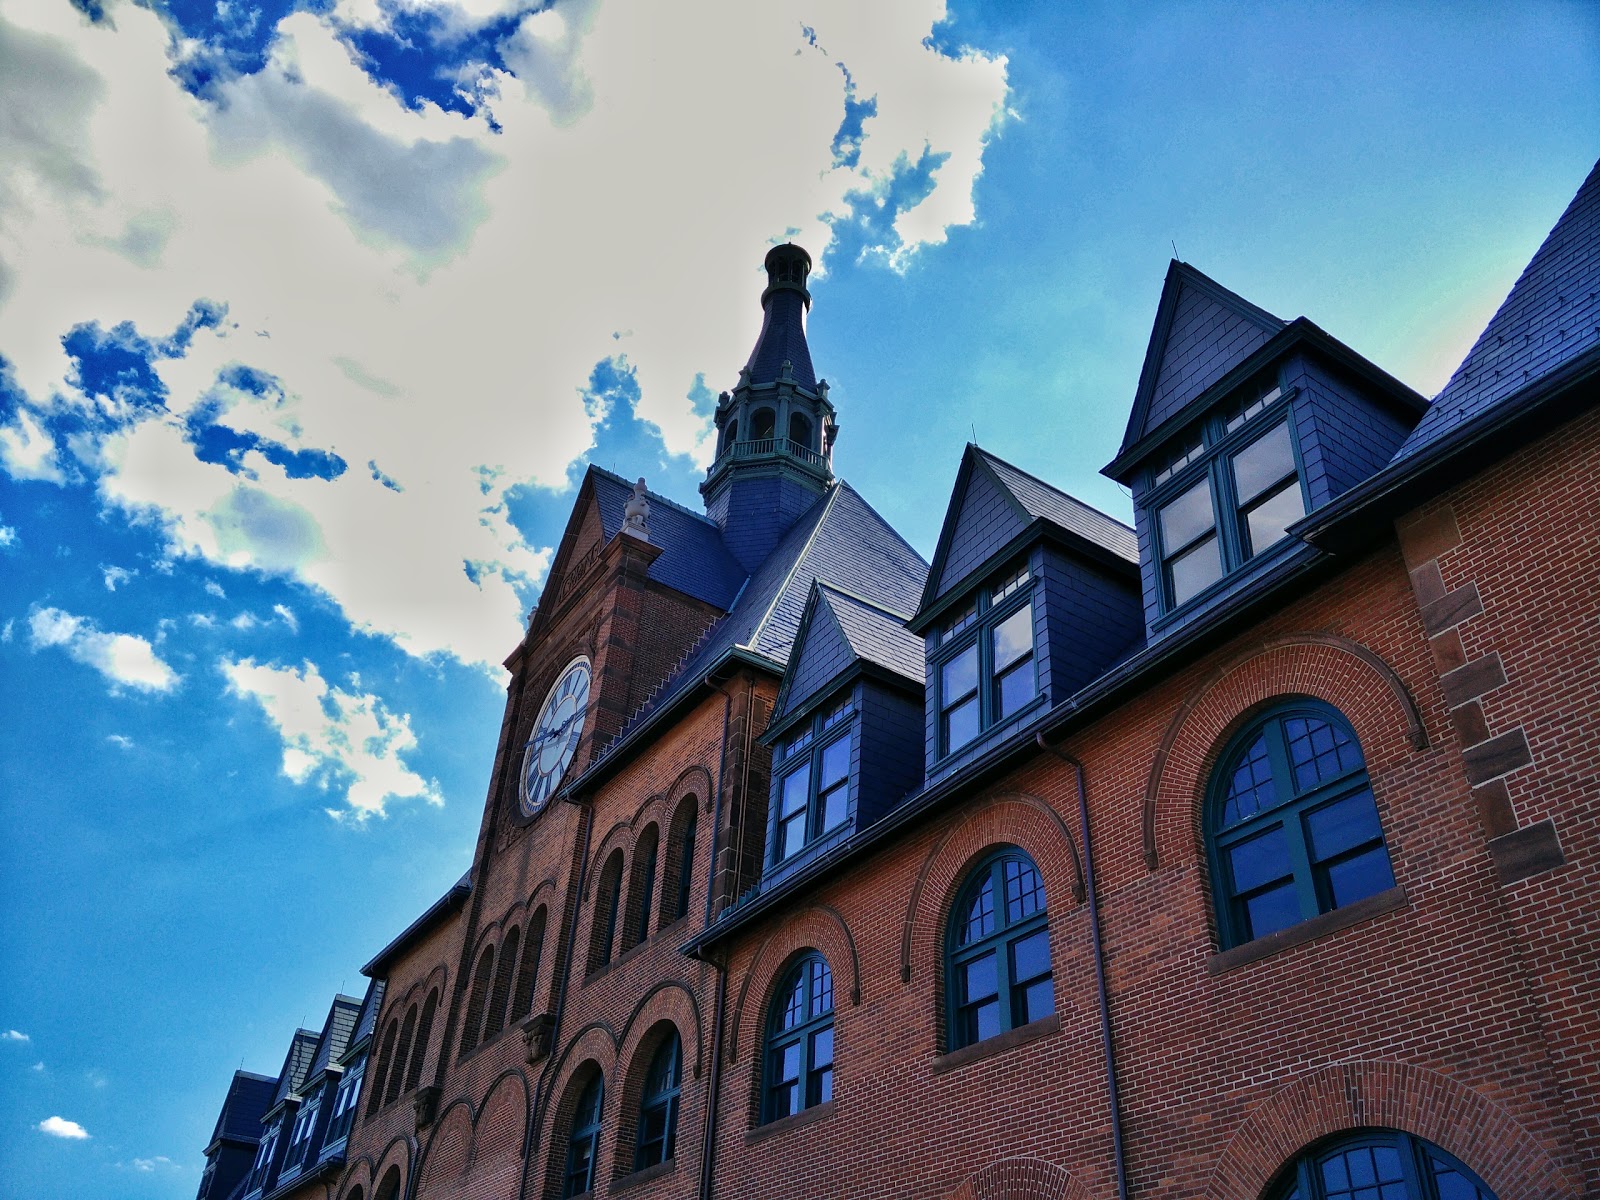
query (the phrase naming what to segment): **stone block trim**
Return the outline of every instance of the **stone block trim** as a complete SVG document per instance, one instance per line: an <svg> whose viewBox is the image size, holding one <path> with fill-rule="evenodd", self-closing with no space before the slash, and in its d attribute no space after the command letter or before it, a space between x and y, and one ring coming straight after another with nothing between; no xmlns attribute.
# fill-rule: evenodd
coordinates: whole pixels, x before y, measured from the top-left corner
<svg viewBox="0 0 1600 1200"><path fill-rule="evenodd" d="M1533 761L1525 733L1520 727L1464 749L1462 756L1468 780L1475 786L1494 780Z"/></svg>
<svg viewBox="0 0 1600 1200"><path fill-rule="evenodd" d="M1482 613L1483 607L1476 584L1468 584L1452 590L1437 599L1421 604L1421 611L1424 627L1430 636L1449 630Z"/></svg>
<svg viewBox="0 0 1600 1200"><path fill-rule="evenodd" d="M1392 1128L1422 1137L1472 1165L1500 1200L1576 1200L1583 1194L1581 1181L1567 1174L1541 1141L1494 1100L1436 1071L1397 1061L1357 1061L1326 1066L1291 1081L1254 1108L1237 1130L1213 1170L1204 1196L1209 1200L1230 1200L1259 1196L1286 1162L1308 1145L1329 1135L1361 1127Z"/></svg>
<svg viewBox="0 0 1600 1200"><path fill-rule="evenodd" d="M1493 652L1440 675L1440 682L1447 704L1454 708L1479 698L1505 685L1507 680L1499 653Z"/></svg>
<svg viewBox="0 0 1600 1200"><path fill-rule="evenodd" d="M1489 844L1497 876L1502 884L1516 883L1566 864L1566 859L1553 821L1547 819L1538 823L1508 832L1492 839Z"/></svg>

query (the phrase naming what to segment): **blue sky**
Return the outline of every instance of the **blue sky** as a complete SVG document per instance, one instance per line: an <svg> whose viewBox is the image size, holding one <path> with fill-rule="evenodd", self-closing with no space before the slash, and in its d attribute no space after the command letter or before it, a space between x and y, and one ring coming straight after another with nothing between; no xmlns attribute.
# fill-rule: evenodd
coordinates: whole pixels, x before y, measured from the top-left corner
<svg viewBox="0 0 1600 1200"><path fill-rule="evenodd" d="M927 555L968 438L1126 519L1127 498L1098 472L1119 443L1169 256L1178 255L1283 318L1304 315L1424 393L1436 392L1592 165L1600 134L1600 22L1589 4L1178 5L696 0L681 3L326 0L226 6L200 0L0 5L0 394L0 802L10 834L0 855L0 1161L15 1195L188 1197L231 1070L276 1071L295 1025L318 1025L335 990L361 991L358 967L458 876L471 859L503 697L502 659L539 589L587 460L694 504L715 392L732 385L759 323L760 257L790 235L818 258L810 344L841 415L836 467Z"/></svg>

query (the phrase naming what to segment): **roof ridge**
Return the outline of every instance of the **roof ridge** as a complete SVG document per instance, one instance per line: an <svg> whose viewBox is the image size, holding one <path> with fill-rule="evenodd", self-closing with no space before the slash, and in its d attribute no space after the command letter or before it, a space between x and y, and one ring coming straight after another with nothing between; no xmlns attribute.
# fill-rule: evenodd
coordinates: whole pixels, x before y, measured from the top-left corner
<svg viewBox="0 0 1600 1200"><path fill-rule="evenodd" d="M1132 533L1136 533L1135 528L1112 515L1101 510L1051 483L975 444L974 449L990 461L1022 475L1031 481L1050 490L1079 508L1111 522Z"/></svg>
<svg viewBox="0 0 1600 1200"><path fill-rule="evenodd" d="M808 557L842 490L842 486L836 485L827 494L822 509L806 539L804 546L793 560L790 567L779 584L774 590L765 612L752 626L745 642L736 644L742 649L753 650L766 624L772 616L803 563Z"/></svg>
<svg viewBox="0 0 1600 1200"><path fill-rule="evenodd" d="M651 489L647 485L646 494L653 501L659 501L671 508L691 518L720 530L720 526L711 518L702 512L698 512L666 496ZM635 484L611 470L590 462L588 469L609 479L631 490Z"/></svg>

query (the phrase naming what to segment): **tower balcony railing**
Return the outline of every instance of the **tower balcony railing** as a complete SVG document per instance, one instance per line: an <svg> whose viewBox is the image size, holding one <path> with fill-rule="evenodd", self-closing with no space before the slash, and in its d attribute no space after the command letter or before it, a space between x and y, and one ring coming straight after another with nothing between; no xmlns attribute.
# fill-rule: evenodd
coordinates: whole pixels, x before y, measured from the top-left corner
<svg viewBox="0 0 1600 1200"><path fill-rule="evenodd" d="M828 470L828 460L824 455L799 442L784 438L768 438L734 442L713 464L711 472L733 461L776 456L787 456L820 471Z"/></svg>

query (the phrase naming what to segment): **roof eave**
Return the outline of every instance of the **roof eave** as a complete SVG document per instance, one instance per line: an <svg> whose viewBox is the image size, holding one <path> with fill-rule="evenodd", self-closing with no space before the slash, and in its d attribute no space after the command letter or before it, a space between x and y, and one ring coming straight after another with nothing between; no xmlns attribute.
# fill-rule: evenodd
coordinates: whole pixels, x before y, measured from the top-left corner
<svg viewBox="0 0 1600 1200"><path fill-rule="evenodd" d="M362 975L372 979L382 977L393 961L460 907L471 893L472 884L468 881L459 881L366 964L360 968Z"/></svg>

